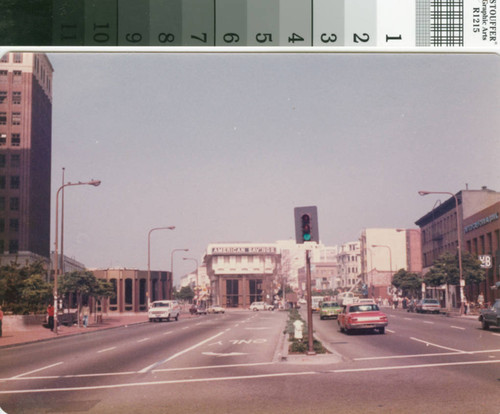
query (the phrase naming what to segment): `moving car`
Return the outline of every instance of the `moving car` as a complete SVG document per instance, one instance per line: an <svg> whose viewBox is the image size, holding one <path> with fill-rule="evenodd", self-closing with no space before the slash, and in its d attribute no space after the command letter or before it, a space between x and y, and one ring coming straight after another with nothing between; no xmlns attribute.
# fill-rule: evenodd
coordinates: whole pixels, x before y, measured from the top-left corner
<svg viewBox="0 0 500 414"><path fill-rule="evenodd" d="M378 305L374 304L349 304L344 306L342 311L338 316L338 325L341 332L346 332L348 335L352 330L367 329L378 330L379 333L384 334L385 332L385 328L388 324L388 320L387 315L380 311Z"/></svg>
<svg viewBox="0 0 500 414"><path fill-rule="evenodd" d="M215 313L213 314L224 313L225 311L225 310L222 306L216 305L212 305L214 306L210 306L207 310L208 313Z"/></svg>
<svg viewBox="0 0 500 414"><path fill-rule="evenodd" d="M480 321L483 329L487 330L491 326L500 327L500 299L497 299L493 305L493 306L487 309L482 309L478 320Z"/></svg>
<svg viewBox="0 0 500 414"><path fill-rule="evenodd" d="M179 317L180 311L180 306L178 302L174 300L162 300L160 301L155 301L151 303L148 312L148 317L150 322L165 320L169 321L173 318L177 321Z"/></svg>
<svg viewBox="0 0 500 414"><path fill-rule="evenodd" d="M255 311L263 310L267 310L271 311L274 310L274 306L266 303L264 302L253 302L250 306L250 310Z"/></svg>
<svg viewBox="0 0 500 414"><path fill-rule="evenodd" d="M417 303L415 310L419 313L425 313L429 312L434 313L440 313L441 309L440 302L436 299L423 299Z"/></svg>
<svg viewBox="0 0 500 414"><path fill-rule="evenodd" d="M342 307L336 302L332 301L326 301L321 303L319 312L321 320L331 318L335 319L337 318L339 313L342 311Z"/></svg>

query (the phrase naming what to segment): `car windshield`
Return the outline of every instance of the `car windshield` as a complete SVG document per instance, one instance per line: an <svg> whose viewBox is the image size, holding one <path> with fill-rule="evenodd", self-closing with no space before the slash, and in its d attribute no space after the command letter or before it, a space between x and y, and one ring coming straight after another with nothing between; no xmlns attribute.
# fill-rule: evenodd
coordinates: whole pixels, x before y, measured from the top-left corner
<svg viewBox="0 0 500 414"><path fill-rule="evenodd" d="M440 303L436 300L426 299L428 300L424 300L423 303L432 304L438 304Z"/></svg>
<svg viewBox="0 0 500 414"><path fill-rule="evenodd" d="M361 312L378 311L379 309L377 305L375 304L362 304L364 305L359 305L350 307L350 312Z"/></svg>
<svg viewBox="0 0 500 414"><path fill-rule="evenodd" d="M170 305L170 303L166 302L160 302L158 303L153 303L153 307L169 307Z"/></svg>
<svg viewBox="0 0 500 414"><path fill-rule="evenodd" d="M338 306L338 304L334 302L326 302L324 303L323 303L322 307L326 308L327 307L334 307Z"/></svg>

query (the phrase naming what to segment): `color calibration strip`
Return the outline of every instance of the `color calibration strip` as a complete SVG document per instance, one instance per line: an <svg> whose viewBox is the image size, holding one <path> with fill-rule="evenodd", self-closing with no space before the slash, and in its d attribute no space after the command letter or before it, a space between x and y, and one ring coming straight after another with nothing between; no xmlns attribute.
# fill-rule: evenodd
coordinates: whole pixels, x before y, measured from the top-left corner
<svg viewBox="0 0 500 414"><path fill-rule="evenodd" d="M350 47L402 48L425 47L497 47L497 15L496 0L52 0L52 45L59 46L209 46Z"/></svg>

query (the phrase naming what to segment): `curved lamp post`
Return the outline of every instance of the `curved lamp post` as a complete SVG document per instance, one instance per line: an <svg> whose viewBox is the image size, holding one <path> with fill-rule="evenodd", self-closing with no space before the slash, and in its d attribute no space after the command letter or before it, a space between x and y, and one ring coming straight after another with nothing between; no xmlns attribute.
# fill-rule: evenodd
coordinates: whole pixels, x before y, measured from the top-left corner
<svg viewBox="0 0 500 414"><path fill-rule="evenodd" d="M54 333L57 334L58 324L57 316L58 310L58 279L59 269L58 246L58 224L59 218L58 214L59 210L59 194L64 188L69 186L90 185L97 187L101 184L101 180L92 180L87 182L81 182L73 183L69 182L61 186L58 190L56 194L56 206L55 229L55 238L54 261L54 286L53 290L54 302Z"/></svg>
<svg viewBox="0 0 500 414"><path fill-rule="evenodd" d="M464 311L464 284L462 262L462 249L461 232L459 213L459 206L458 199L456 195L450 192L423 191L419 191L418 193L421 197L430 194L443 194L450 195L454 198L456 207L457 232L458 250L459 273L460 293L460 315L462 315Z"/></svg>
<svg viewBox="0 0 500 414"><path fill-rule="evenodd" d="M148 265L147 276L147 293L146 291L147 299L147 304L148 308L149 308L151 296L151 279L150 258L150 244L151 234L153 231L162 230L174 230L176 226L169 226L165 227L157 227L150 230L149 229L148 236L148 262L147 267Z"/></svg>

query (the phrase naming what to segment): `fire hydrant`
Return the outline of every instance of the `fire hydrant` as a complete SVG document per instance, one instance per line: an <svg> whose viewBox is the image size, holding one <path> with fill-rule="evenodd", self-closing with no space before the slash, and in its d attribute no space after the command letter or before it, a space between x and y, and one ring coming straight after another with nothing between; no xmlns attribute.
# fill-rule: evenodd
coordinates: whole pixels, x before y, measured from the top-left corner
<svg viewBox="0 0 500 414"><path fill-rule="evenodd" d="M295 329L294 334L295 339L303 339L303 328L304 324L302 321L298 320L296 320L293 324Z"/></svg>

